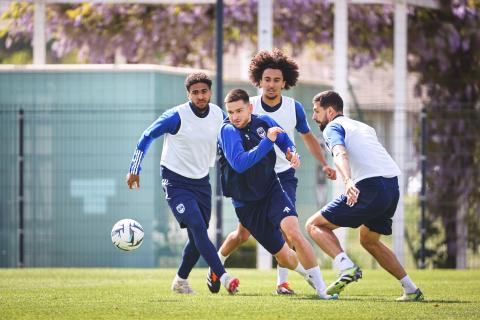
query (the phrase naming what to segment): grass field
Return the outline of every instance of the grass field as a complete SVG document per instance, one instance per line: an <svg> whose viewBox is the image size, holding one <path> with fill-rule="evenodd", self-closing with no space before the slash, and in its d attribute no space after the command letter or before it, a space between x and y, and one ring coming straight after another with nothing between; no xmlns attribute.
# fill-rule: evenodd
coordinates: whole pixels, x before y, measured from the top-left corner
<svg viewBox="0 0 480 320"><path fill-rule="evenodd" d="M249 269L234 269L229 271L241 279L240 293L235 296L228 295L224 289L217 295L210 294L205 284L206 269L195 269L189 280L198 294L191 297L170 293L170 284L176 271L172 269L0 269L0 319L211 319L401 319L480 319L480 270L466 271L442 270L412 271L410 275L422 289L427 299L422 303L398 303L393 300L402 293L399 283L382 270L364 270L364 279L350 285L337 301L316 300L313 290L296 274L290 275L290 282L297 292L295 296L278 296L274 294L275 271L260 271ZM330 269L323 272L328 283L336 276Z"/></svg>

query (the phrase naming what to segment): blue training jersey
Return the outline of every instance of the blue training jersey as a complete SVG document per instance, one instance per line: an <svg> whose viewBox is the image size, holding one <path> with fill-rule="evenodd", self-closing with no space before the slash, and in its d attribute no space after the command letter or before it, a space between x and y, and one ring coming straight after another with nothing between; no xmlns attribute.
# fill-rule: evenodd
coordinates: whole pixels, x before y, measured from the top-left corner
<svg viewBox="0 0 480 320"><path fill-rule="evenodd" d="M245 127L241 129L237 128L226 119L221 128L218 139L221 171L222 193L227 197L231 197L237 203L261 200L266 196L272 187L274 183L277 183L277 176L274 170L275 166L276 158L275 152L273 148L274 144L267 136L268 129L272 127L280 127L273 119L265 115L252 115L251 122ZM296 148L286 133L279 133L275 143L285 154L289 148L294 153Z"/></svg>

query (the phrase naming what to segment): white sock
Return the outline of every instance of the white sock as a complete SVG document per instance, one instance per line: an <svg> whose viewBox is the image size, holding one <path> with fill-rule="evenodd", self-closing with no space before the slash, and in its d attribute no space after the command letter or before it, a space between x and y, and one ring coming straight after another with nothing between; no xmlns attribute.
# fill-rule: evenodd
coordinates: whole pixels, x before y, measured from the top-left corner
<svg viewBox="0 0 480 320"><path fill-rule="evenodd" d="M339 269L341 271L354 267L354 264L344 251L340 253L334 259L333 263L335 268Z"/></svg>
<svg viewBox="0 0 480 320"><path fill-rule="evenodd" d="M399 280L406 294L414 293L417 289L417 287L413 282L407 274L405 277L400 280Z"/></svg>
<svg viewBox="0 0 480 320"><path fill-rule="evenodd" d="M227 283L226 283L230 278L226 272L220 277L220 280L221 284L225 287L227 287Z"/></svg>
<svg viewBox="0 0 480 320"><path fill-rule="evenodd" d="M294 271L295 271L301 275L306 277L307 273L305 269L301 263L299 262L297 266Z"/></svg>
<svg viewBox="0 0 480 320"><path fill-rule="evenodd" d="M179 276L177 275L179 274L176 274L174 280L174 282L181 281L185 281L188 279L184 279Z"/></svg>
<svg viewBox="0 0 480 320"><path fill-rule="evenodd" d="M223 256L221 252L220 253L220 249L217 253L220 260L222 264L223 265L224 265L226 260L229 257L227 256Z"/></svg>
<svg viewBox="0 0 480 320"><path fill-rule="evenodd" d="M287 282L288 278L288 269L280 266L281 265L277 265L277 286L286 282Z"/></svg>
<svg viewBox="0 0 480 320"><path fill-rule="evenodd" d="M316 290L318 295L322 296L326 296L325 290L326 292L326 285L323 279L322 273L321 272L319 266L317 266L306 270L307 275L308 275L315 285Z"/></svg>

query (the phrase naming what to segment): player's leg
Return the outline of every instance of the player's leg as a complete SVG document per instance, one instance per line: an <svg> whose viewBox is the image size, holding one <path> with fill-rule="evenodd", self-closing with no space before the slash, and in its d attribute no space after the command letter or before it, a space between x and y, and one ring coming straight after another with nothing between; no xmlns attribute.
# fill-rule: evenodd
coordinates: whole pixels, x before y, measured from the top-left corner
<svg viewBox="0 0 480 320"><path fill-rule="evenodd" d="M236 230L228 234L228 235L218 251L218 254L223 263L225 263L226 259L237 249L244 243L248 240L250 236L250 232L240 223L238 223Z"/></svg>
<svg viewBox="0 0 480 320"><path fill-rule="evenodd" d="M163 187L168 189L168 194L167 201L174 215L182 228L186 227L198 251L215 273L219 275L220 281L230 293L236 293L239 282L238 279L229 276L226 272L218 256L214 246L208 237L207 229L209 217L200 208L199 203L207 202L195 190L191 190L169 184ZM208 192L205 196L208 198ZM196 198L199 198L198 202Z"/></svg>
<svg viewBox="0 0 480 320"><path fill-rule="evenodd" d="M239 284L238 279L229 276L226 272L218 256L214 246L208 237L207 227L196 202L191 199L187 204L193 207L189 213L189 217L183 221L192 235L196 247L211 269L219 277L220 281L229 292L233 294L237 292L237 288Z"/></svg>
<svg viewBox="0 0 480 320"><path fill-rule="evenodd" d="M172 284L172 291L179 293L186 294L193 294L195 293L189 284L187 280L191 271L199 259L200 255L195 245L194 241L193 236L189 230L187 230L189 239L187 241L182 254L182 260L176 275Z"/></svg>
<svg viewBox="0 0 480 320"><path fill-rule="evenodd" d="M301 265L305 268L305 272L313 283L319 297L326 299L332 298L332 296L326 294L326 286L315 255L312 247L303 235L300 230L298 219L296 216L288 216L281 219L280 226L285 235L294 246L296 249L296 254Z"/></svg>
<svg viewBox="0 0 480 320"><path fill-rule="evenodd" d="M236 230L230 233L225 240L218 251L218 257L224 266L226 260L230 255L233 252L242 244L247 241L250 236L250 232L244 227L239 223ZM209 267L207 274L207 286L212 293L217 293L220 289L220 280L216 273Z"/></svg>
<svg viewBox="0 0 480 320"><path fill-rule="evenodd" d="M308 219L305 227L310 236L325 253L334 259L333 264L335 268L339 270L339 278L327 287L327 294L338 294L344 289L346 285L361 278L363 273L360 268L356 265L353 262L342 248L338 239L333 231L339 227L357 227L362 223L357 220L365 214L359 206L350 207L346 205L346 198L342 195L331 202L321 210Z"/></svg>
<svg viewBox="0 0 480 320"><path fill-rule="evenodd" d="M423 294L413 282L410 278L392 250L383 243L380 239L381 235L388 235L392 234L392 217L394 216L399 199L399 192L397 178L381 178L382 189L381 198L384 202L383 209L378 211L379 213L360 227L360 243L378 262L382 267L396 278L400 283L404 290L404 295L396 300L401 301L420 301L424 299Z"/></svg>
<svg viewBox="0 0 480 320"><path fill-rule="evenodd" d="M295 207L296 201L296 191L298 183L298 180L295 176L295 169L291 168L283 172L277 174L283 189L290 199L290 200ZM293 294L294 290L289 287L288 280L288 273L289 269L283 267L279 264L277 264L277 293L282 294ZM288 238L284 236L285 240L286 240L289 247L293 249L293 245L289 242Z"/></svg>
<svg viewBox="0 0 480 320"><path fill-rule="evenodd" d="M380 240L380 234L370 230L367 226L360 226L360 243L377 261L382 267L396 278L400 283L404 290L404 295L396 300L401 301L420 301L424 299L423 294L417 286L413 282L407 274L405 270L398 260L395 254L384 244Z"/></svg>

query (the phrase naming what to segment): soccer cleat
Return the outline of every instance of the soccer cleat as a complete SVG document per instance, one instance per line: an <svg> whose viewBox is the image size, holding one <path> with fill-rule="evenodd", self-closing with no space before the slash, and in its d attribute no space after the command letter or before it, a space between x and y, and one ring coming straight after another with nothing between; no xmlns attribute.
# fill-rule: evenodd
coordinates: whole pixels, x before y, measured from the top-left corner
<svg viewBox="0 0 480 320"><path fill-rule="evenodd" d="M346 285L354 281L357 281L362 278L362 272L359 266L355 265L353 267L342 271L338 279L333 283L328 286L326 292L328 295L339 294L344 289Z"/></svg>
<svg viewBox="0 0 480 320"><path fill-rule="evenodd" d="M190 286L187 280L177 279L176 277L173 282L171 288L172 291L176 293L183 294L196 294Z"/></svg>
<svg viewBox="0 0 480 320"><path fill-rule="evenodd" d="M400 297L396 299L396 301L401 302L415 302L422 301L424 300L424 296L420 289L418 287L415 292L407 294L408 293L405 293Z"/></svg>
<svg viewBox="0 0 480 320"><path fill-rule="evenodd" d="M224 285L228 292L233 295L237 293L240 282L238 278L228 276L227 274L225 280Z"/></svg>
<svg viewBox="0 0 480 320"><path fill-rule="evenodd" d="M211 293L218 293L220 289L221 285L221 283L219 278L209 267L207 275L207 285Z"/></svg>
<svg viewBox="0 0 480 320"><path fill-rule="evenodd" d="M325 300L337 300L339 299L339 295L337 294L330 295L323 293L325 294L318 294L319 298Z"/></svg>
<svg viewBox="0 0 480 320"><path fill-rule="evenodd" d="M294 290L290 288L288 282L285 282L277 286L276 293L280 295L293 295L295 294Z"/></svg>

